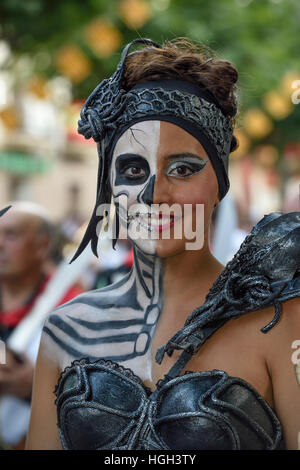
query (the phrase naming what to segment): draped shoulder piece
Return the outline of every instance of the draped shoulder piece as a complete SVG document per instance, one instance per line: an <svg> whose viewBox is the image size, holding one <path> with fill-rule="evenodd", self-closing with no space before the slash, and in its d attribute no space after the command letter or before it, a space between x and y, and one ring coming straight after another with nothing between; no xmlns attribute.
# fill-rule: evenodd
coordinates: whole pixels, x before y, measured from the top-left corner
<svg viewBox="0 0 300 470"><path fill-rule="evenodd" d="M156 358L157 362L161 362L166 351L171 356L173 349L180 349L194 354L211 335L230 319L237 318L244 314L274 305L275 310L274 319L260 330L265 334L278 323L281 313L281 302L300 296L300 212L285 213L275 212L264 217L251 231L232 260L228 264L211 288L204 304L193 311L186 320L185 326L172 337L167 343L158 350Z"/></svg>

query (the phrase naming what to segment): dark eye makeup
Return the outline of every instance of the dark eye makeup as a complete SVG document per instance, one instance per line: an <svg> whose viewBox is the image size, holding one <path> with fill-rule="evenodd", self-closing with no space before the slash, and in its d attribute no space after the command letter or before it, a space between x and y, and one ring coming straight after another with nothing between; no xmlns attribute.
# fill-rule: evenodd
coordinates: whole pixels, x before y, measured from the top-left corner
<svg viewBox="0 0 300 470"><path fill-rule="evenodd" d="M136 185L142 184L147 181L150 174L150 168L148 163L146 159L140 155L132 154L123 154L117 157L115 164L116 172L115 185Z"/></svg>
<svg viewBox="0 0 300 470"><path fill-rule="evenodd" d="M148 180L150 173L150 168L147 160L143 157L136 154L127 153L119 155L116 159L115 166L116 171L115 186L122 185L140 185ZM188 178L198 173L204 169L209 159L207 158L200 158L195 155L187 153L174 155L167 158L171 161L167 165L165 171L166 174L171 177L182 178Z"/></svg>
<svg viewBox="0 0 300 470"><path fill-rule="evenodd" d="M201 159L196 156L190 155L181 155L183 156L178 155L175 160L171 161L167 166L165 171L168 176L181 178L185 178L190 177L204 169L208 161L208 158L204 159Z"/></svg>

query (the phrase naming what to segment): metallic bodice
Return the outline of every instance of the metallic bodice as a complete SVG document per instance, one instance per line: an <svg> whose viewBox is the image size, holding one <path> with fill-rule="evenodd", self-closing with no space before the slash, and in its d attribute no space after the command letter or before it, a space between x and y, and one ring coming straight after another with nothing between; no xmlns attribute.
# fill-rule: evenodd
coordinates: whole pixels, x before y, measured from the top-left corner
<svg viewBox="0 0 300 470"><path fill-rule="evenodd" d="M275 414L255 389L242 379L228 376L224 371L216 370L195 373L190 372L169 381L152 393L129 369L125 369L110 361L90 362L87 358L74 363L62 373L56 392L57 396L58 424L64 449L110 449L114 450L145 449L223 450L228 449L283 449L281 426Z"/></svg>

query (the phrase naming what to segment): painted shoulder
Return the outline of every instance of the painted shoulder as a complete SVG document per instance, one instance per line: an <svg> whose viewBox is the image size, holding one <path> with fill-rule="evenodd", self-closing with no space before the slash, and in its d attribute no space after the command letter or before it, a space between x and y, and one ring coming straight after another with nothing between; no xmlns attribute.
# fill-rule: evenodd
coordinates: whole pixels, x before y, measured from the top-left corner
<svg viewBox="0 0 300 470"><path fill-rule="evenodd" d="M84 357L88 357L92 360L109 357L113 344L114 353L121 348L121 342L130 342L143 323L144 310L139 302L135 282L128 275L121 280L108 287L83 293L70 301L54 310L47 318L43 329L43 341L48 354L62 369L65 364L69 364L72 360Z"/></svg>

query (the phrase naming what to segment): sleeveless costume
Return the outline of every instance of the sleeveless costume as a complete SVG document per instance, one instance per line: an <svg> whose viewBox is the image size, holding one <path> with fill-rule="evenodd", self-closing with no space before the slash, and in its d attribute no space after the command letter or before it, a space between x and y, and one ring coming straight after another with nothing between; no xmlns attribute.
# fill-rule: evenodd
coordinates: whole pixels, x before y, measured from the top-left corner
<svg viewBox="0 0 300 470"><path fill-rule="evenodd" d="M165 353L171 355L174 349L182 349L182 354L152 393L133 372L112 361L100 359L92 363L88 358L77 359L63 371L55 391L59 430L63 447L67 449L221 449L284 449L281 425L274 412L252 386L240 378L230 377L224 371L216 370L180 374L192 356L210 336L229 320L271 305L275 306L275 318L261 330L266 334L279 320L281 302L300 296L300 212L288 214L274 213L264 217L246 238L238 252L213 285L203 305L192 312L185 324L157 353L156 359L160 364ZM235 145L231 120L223 112L215 98L207 89L183 80L162 80L143 82L126 91L123 86L124 63L133 44L161 48L149 39L137 39L125 47L116 71L110 79L103 80L90 95L82 109L78 131L88 139L92 137L98 145L99 162L96 204L85 235L73 259L77 258L90 241L96 257L98 239L95 228L103 221L103 215L97 215L98 205L110 203L111 197L106 184L114 145L123 132L135 123L147 120L160 120L176 124L200 141L209 157L218 181L220 200L229 189L228 174L228 155ZM113 246L118 236L118 226Z"/></svg>
<svg viewBox="0 0 300 470"><path fill-rule="evenodd" d="M183 349L181 356L163 379L158 382L156 391L151 392L133 372L111 361L103 360L92 362L87 359L76 360L63 371L55 391L58 417L58 423L62 444L65 449L110 449L115 450L146 449L218 450L233 449L253 450L266 449L284 449L281 425L274 412L254 388L243 379L229 376L222 370L180 373L191 357L211 335L230 319L237 318L246 313L273 305L275 309L274 319L262 329L262 333L267 333L280 320L280 307L282 302L300 296L300 212L285 214L273 213L263 218L255 227L242 244L240 249L213 285L204 304L189 316L183 328L175 334L168 343L158 350L156 360L160 363L165 352L171 356L173 349Z"/></svg>

